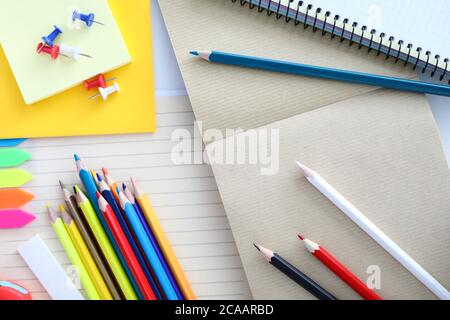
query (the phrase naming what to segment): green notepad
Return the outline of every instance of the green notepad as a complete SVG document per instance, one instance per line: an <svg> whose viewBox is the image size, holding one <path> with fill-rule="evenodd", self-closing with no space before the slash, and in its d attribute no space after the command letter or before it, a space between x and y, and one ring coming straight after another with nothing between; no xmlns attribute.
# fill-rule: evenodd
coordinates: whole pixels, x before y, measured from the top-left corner
<svg viewBox="0 0 450 320"><path fill-rule="evenodd" d="M131 62L131 58L106 0L14 0L14 1L0 1L0 41L21 92L26 104L31 104L69 89L98 74L108 72ZM62 44L80 48L81 52L89 55L94 58L82 57L77 61L60 55L55 61L48 55L43 53L39 54L35 51L43 36L47 36L54 28L56 24L63 32L55 42L56 46ZM74 10L84 13L95 13L95 20L102 22L104 25L95 24L89 28L79 20L72 22L72 14Z"/></svg>

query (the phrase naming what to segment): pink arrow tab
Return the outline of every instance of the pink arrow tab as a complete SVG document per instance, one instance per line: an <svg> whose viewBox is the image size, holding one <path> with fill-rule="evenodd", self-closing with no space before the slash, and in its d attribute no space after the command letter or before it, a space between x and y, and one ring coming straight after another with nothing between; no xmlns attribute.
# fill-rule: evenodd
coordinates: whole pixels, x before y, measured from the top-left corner
<svg viewBox="0 0 450 320"><path fill-rule="evenodd" d="M9 210L0 210L0 229L7 229L20 228L26 225L34 220L35 216L29 213L19 209L13 209Z"/></svg>

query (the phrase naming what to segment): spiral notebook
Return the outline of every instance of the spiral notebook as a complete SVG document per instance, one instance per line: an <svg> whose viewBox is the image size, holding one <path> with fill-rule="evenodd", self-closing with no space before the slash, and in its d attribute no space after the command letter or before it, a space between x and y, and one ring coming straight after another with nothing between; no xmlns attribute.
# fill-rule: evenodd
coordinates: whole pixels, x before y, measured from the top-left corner
<svg viewBox="0 0 450 320"><path fill-rule="evenodd" d="M448 65L450 55L446 52L435 51L439 49L439 34L445 31L440 28L429 33L425 33L430 20L445 21L450 12L445 0L429 1L379 1L366 0L358 1L350 0L338 1L316 0L303 1L281 0L245 0L240 2L241 6L267 13L268 16L275 14L276 19L297 25L301 23L304 29L311 28L313 32L321 31L322 35L330 34L332 38L337 38L341 41L347 40L349 44L375 51L377 55L382 54L411 65L417 70L423 73L428 72L434 78L440 81L446 81L450 83ZM422 39L416 44L417 39ZM441 56L444 52L447 56Z"/></svg>

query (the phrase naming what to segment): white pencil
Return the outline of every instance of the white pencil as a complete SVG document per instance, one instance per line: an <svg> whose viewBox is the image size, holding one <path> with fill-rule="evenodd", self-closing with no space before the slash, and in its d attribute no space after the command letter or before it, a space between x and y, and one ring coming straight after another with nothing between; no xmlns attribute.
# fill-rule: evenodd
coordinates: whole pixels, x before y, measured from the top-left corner
<svg viewBox="0 0 450 320"><path fill-rule="evenodd" d="M298 162L296 162L305 178L317 189L342 211L355 223L377 242L381 246L420 281L437 296L443 300L450 300L450 294L448 290L442 286L439 282L404 251L355 207L330 185L318 174L312 170Z"/></svg>

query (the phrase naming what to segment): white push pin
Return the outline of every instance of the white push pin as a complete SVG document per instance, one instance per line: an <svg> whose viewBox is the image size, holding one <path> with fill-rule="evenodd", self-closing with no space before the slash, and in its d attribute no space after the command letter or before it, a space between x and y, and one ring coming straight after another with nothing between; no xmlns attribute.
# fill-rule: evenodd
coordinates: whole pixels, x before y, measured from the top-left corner
<svg viewBox="0 0 450 320"><path fill-rule="evenodd" d="M63 43L60 47L60 52L61 54L69 57L75 60L79 60L80 56L89 57L87 58L92 58L92 57L86 54L82 53L81 52L79 48L73 47L68 46L64 44Z"/></svg>
<svg viewBox="0 0 450 320"><path fill-rule="evenodd" d="M108 96L116 92L120 92L120 88L117 82L114 82L114 84L110 86L105 88L99 87L99 94L93 95L95 96L90 97L90 99L93 99L99 96L100 96L104 99L102 100L107 100Z"/></svg>

